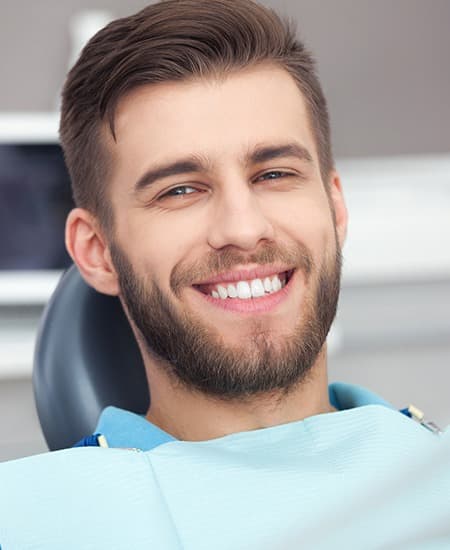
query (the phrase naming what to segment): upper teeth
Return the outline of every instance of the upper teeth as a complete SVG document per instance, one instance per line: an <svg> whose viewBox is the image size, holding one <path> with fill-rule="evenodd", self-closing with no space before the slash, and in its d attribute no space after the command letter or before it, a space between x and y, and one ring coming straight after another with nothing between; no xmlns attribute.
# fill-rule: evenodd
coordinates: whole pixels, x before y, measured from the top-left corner
<svg viewBox="0 0 450 550"><path fill-rule="evenodd" d="M272 278L267 277L262 280L258 278L250 281L240 281L235 284L219 285L216 286L216 290L212 290L211 295L215 298L219 298L223 299L230 298L235 298L244 299L255 298L263 296L267 293L272 293L278 291L285 286L286 283L284 274L280 278L279 274L271 277Z"/></svg>

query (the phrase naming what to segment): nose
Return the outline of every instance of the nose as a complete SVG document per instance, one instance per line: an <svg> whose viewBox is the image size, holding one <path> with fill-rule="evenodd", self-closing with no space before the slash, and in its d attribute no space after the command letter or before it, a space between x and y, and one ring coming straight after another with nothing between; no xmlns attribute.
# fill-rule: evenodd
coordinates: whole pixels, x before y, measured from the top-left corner
<svg viewBox="0 0 450 550"><path fill-rule="evenodd" d="M208 233L208 241L210 246L215 249L220 249L230 245L247 251L253 250L263 240L274 240L274 227L261 207L261 199L252 190L250 185L245 183L227 191L223 193L216 203Z"/></svg>

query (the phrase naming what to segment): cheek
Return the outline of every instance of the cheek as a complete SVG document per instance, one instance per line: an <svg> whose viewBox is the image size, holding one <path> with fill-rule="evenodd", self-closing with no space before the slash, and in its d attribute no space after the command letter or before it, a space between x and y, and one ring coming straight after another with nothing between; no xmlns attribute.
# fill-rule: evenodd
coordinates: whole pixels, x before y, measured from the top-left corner
<svg viewBox="0 0 450 550"><path fill-rule="evenodd" d="M332 217L328 202L326 198L309 196L302 196L299 200L295 200L279 202L275 201L271 204L271 215L276 231L278 238L299 241L306 245L313 255L316 261L320 266L324 253L333 248L335 239L334 232L334 226Z"/></svg>
<svg viewBox="0 0 450 550"><path fill-rule="evenodd" d="M150 223L145 215L141 217L130 214L129 218L133 220L124 224L122 232L122 242L125 250L138 271L145 279L150 280L166 291L169 289L169 282L174 266L190 257L198 244L201 237L199 230L202 226L194 216L185 216L182 221L179 216L176 224L170 215L165 214L158 216Z"/></svg>

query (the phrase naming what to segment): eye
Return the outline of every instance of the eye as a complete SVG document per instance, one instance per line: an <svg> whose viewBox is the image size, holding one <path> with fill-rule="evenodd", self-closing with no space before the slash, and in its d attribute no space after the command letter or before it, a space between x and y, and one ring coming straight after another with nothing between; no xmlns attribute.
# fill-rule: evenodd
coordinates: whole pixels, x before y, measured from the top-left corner
<svg viewBox="0 0 450 550"><path fill-rule="evenodd" d="M173 197L189 195L194 193L198 191L198 190L190 186L186 185L182 186L178 186L173 188L162 194L158 199L162 199L168 197Z"/></svg>
<svg viewBox="0 0 450 550"><path fill-rule="evenodd" d="M289 172L287 172L279 170L274 170L267 172L257 177L255 181L258 182L258 181L273 180L279 179L294 175Z"/></svg>

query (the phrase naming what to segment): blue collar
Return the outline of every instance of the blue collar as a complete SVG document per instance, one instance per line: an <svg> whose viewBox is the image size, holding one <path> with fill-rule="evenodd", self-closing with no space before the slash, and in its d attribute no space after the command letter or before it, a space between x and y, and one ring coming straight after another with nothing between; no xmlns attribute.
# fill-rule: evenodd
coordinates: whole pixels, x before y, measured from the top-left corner
<svg viewBox="0 0 450 550"><path fill-rule="evenodd" d="M150 450L160 445L176 439L150 422L144 417L132 412L112 406L103 409L95 431L105 436L110 447L127 448L137 448L145 451Z"/></svg>
<svg viewBox="0 0 450 550"><path fill-rule="evenodd" d="M109 406L103 410L96 428L96 433L104 435L110 447L123 448L137 448L144 451L148 451L162 444L176 440L175 438L148 421L142 416L113 406ZM332 405L339 410L344 410L367 405L378 405L393 408L390 404L377 395L362 387L356 385L343 383L334 383L329 385L329 398ZM89 445L92 443L83 443Z"/></svg>
<svg viewBox="0 0 450 550"><path fill-rule="evenodd" d="M338 382L336 382L329 385L329 399L332 406L339 410L345 410L368 405L380 405L388 408L395 409L392 404L391 404L376 394L363 387L357 385Z"/></svg>

